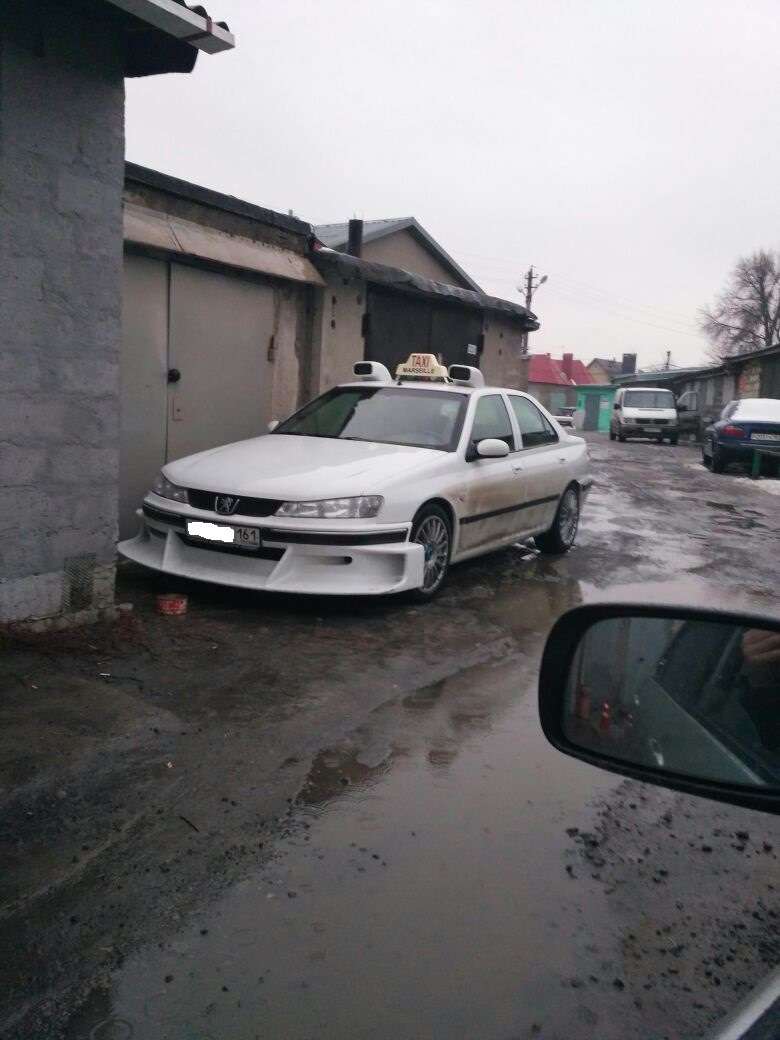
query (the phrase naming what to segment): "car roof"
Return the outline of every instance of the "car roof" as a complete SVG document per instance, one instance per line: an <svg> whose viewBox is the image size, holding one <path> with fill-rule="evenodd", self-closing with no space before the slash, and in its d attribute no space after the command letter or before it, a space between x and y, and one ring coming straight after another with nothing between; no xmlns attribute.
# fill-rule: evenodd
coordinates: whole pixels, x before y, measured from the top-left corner
<svg viewBox="0 0 780 1040"><path fill-rule="evenodd" d="M753 418L760 420L780 421L780 400L768 398L743 398L736 401L736 407L732 413L732 418L738 415L744 418Z"/></svg>
<svg viewBox="0 0 780 1040"><path fill-rule="evenodd" d="M628 386L621 388L628 392L632 392L636 391L643 392L664 392L673 393L668 387L646 386Z"/></svg>

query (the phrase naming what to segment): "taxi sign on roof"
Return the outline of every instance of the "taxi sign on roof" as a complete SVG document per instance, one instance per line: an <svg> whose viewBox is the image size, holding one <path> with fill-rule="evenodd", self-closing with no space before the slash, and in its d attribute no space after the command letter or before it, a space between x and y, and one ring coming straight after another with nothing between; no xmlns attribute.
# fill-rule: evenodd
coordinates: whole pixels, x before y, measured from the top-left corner
<svg viewBox="0 0 780 1040"><path fill-rule="evenodd" d="M451 382L446 367L439 363L435 355L424 353L412 353L406 362L399 364L396 369L396 379L412 379L428 381Z"/></svg>

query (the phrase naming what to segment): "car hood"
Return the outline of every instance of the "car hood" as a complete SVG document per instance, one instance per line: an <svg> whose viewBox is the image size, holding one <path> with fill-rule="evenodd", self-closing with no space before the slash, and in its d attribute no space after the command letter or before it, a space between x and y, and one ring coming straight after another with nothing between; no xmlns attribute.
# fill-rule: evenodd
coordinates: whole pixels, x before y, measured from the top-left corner
<svg viewBox="0 0 780 1040"><path fill-rule="evenodd" d="M164 468L165 477L183 487L255 497L298 500L353 496L380 491L384 482L411 472L418 473L421 465L445 456L438 450L380 443L277 434L272 434L222 446L166 464Z"/></svg>

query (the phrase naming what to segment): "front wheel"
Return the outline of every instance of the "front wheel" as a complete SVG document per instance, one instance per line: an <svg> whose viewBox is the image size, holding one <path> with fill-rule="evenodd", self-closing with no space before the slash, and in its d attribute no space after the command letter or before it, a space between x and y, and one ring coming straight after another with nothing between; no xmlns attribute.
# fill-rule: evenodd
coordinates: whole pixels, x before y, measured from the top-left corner
<svg viewBox="0 0 780 1040"><path fill-rule="evenodd" d="M536 545L541 552L548 554L559 554L567 552L574 543L578 527L580 507L577 489L573 486L568 486L560 502L552 526L545 532L535 537Z"/></svg>
<svg viewBox="0 0 780 1040"><path fill-rule="evenodd" d="M449 566L452 547L452 542L449 518L441 507L434 505L423 506L414 519L411 534L411 541L421 544L424 549L424 574L423 585L409 592L408 597L415 602L426 602L432 599L438 592L445 579Z"/></svg>
<svg viewBox="0 0 780 1040"><path fill-rule="evenodd" d="M671 436L670 435L669 442L672 446L676 446L678 443L678 436L680 436L676 434Z"/></svg>
<svg viewBox="0 0 780 1040"><path fill-rule="evenodd" d="M610 427L609 434L609 438L612 442L616 439L616 435L614 431Z"/></svg>

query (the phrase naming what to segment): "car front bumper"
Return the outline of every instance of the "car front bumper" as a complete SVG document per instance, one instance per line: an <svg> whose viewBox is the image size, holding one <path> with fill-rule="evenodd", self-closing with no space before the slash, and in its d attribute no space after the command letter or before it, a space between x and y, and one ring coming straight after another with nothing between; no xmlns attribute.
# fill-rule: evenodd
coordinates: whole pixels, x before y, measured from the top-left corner
<svg viewBox="0 0 780 1040"><path fill-rule="evenodd" d="M679 435L680 429L678 425L628 424L621 424L618 429L621 435L627 437L666 437Z"/></svg>
<svg viewBox="0 0 780 1040"><path fill-rule="evenodd" d="M411 524L390 527L333 525L323 531L323 523L284 522L270 516L260 523L256 519L218 518L192 514L181 514L148 507L138 511L142 527L136 537L119 543L118 550L127 559L170 575L234 587L281 592L322 595L384 595L417 588L423 584L424 552L422 545L408 540ZM188 537L186 520L199 520L259 528L262 544L261 549L242 549Z"/></svg>

